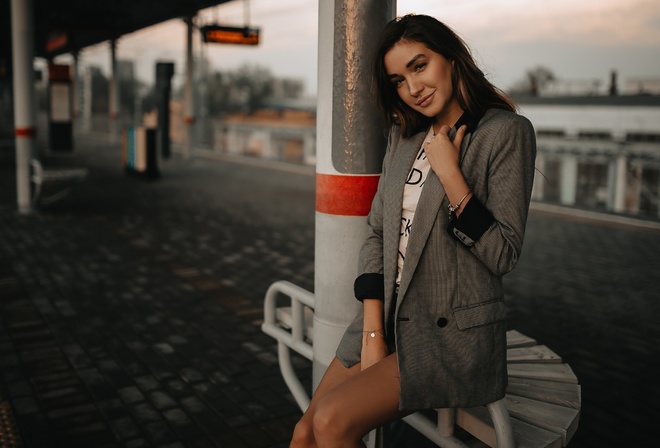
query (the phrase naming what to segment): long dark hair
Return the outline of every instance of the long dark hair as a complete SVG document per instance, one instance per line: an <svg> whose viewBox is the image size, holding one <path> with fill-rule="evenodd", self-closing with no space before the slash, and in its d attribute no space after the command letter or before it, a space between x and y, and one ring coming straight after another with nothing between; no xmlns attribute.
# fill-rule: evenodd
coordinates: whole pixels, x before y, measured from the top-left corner
<svg viewBox="0 0 660 448"><path fill-rule="evenodd" d="M429 126L432 120L409 107L400 98L385 69L384 58L387 52L399 41L419 42L431 50L454 62L454 68L452 74L452 85L454 94L461 108L476 117L481 116L489 107L515 111L515 104L507 95L487 80L483 72L476 64L465 42L450 28L435 18L425 15L409 14L391 21L384 28L379 39L372 67L373 86L375 90L374 95L377 99L379 108L383 112L388 128L397 123L401 125L403 135L409 136Z"/></svg>

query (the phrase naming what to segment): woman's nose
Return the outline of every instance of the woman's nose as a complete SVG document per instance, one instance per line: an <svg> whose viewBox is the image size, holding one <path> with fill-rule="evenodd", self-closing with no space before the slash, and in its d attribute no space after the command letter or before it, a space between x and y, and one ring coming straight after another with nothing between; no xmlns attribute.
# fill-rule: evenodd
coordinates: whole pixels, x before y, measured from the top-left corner
<svg viewBox="0 0 660 448"><path fill-rule="evenodd" d="M421 83L420 83L412 79L408 81L408 84L410 95L414 97L418 95L421 91L422 90Z"/></svg>

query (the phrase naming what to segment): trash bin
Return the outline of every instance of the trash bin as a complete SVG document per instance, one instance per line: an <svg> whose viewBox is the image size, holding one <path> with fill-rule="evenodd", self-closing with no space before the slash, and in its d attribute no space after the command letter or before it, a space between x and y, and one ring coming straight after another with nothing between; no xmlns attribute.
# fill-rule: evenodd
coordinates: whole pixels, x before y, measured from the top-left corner
<svg viewBox="0 0 660 448"><path fill-rule="evenodd" d="M122 163L124 168L127 173L139 175L151 179L157 179L160 175L158 167L158 158L156 140L156 128L138 127L127 127L122 130Z"/></svg>

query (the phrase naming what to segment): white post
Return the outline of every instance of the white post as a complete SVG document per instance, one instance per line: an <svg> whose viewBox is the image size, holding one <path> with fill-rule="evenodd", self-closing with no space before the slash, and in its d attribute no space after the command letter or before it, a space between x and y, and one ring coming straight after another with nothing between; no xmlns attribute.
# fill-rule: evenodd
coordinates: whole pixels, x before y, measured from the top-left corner
<svg viewBox="0 0 660 448"><path fill-rule="evenodd" d="M29 214L32 209L30 190L30 162L32 158L37 158L36 143L36 110L33 61L34 51L33 0L11 0L13 71L15 140L17 196L18 211L22 214Z"/></svg>
<svg viewBox="0 0 660 448"><path fill-rule="evenodd" d="M561 160L560 187L560 203L563 205L574 206L576 201L577 178L578 172L578 160L576 155L564 155Z"/></svg>
<svg viewBox="0 0 660 448"><path fill-rule="evenodd" d="M119 76L117 64L116 47L116 40L111 40L110 45L111 71L109 81L109 98L110 142L117 142L119 131L119 122L118 124L120 106L119 97Z"/></svg>
<svg viewBox="0 0 660 448"><path fill-rule="evenodd" d="M396 4L394 0L325 0L319 2L319 22L316 197L315 288L313 387L316 387L332 358L345 328L354 317L359 305L353 295L353 284L356 274L358 252L364 237L366 219L380 171L383 151L386 143L379 115L373 106L370 90L370 65L372 47L384 25L395 16Z"/></svg>
<svg viewBox="0 0 660 448"><path fill-rule="evenodd" d="M618 213L624 213L626 209L627 175L627 157L624 153L618 156L616 163L616 173L614 187L615 188L614 195L614 211Z"/></svg>
<svg viewBox="0 0 660 448"><path fill-rule="evenodd" d="M184 122L185 132L183 150L183 158L189 158L194 144L193 128L194 120L193 97L193 78L194 74L193 51L193 17L183 19L186 24L186 44L185 77L184 102Z"/></svg>

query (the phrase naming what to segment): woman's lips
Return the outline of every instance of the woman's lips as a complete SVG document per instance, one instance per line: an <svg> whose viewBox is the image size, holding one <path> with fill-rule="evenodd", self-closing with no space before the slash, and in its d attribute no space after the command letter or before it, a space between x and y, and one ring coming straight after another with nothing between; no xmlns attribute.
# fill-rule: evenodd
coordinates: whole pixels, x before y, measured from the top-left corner
<svg viewBox="0 0 660 448"><path fill-rule="evenodd" d="M417 102L417 106L421 107L425 107L428 106L431 101L432 96L433 98L434 93L432 93L420 98Z"/></svg>

